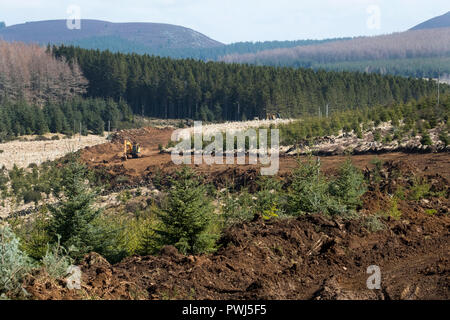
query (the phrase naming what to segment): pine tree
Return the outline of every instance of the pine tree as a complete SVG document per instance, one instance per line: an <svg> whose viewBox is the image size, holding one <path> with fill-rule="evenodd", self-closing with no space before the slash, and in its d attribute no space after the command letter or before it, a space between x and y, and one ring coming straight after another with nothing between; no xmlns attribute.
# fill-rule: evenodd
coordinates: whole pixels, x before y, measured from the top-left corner
<svg viewBox="0 0 450 320"><path fill-rule="evenodd" d="M337 179L332 183L330 185L330 194L338 198L340 203L345 205L349 208L354 209L361 203L361 196L367 191L365 184L363 175L361 171L355 167L353 165L349 158L340 168L339 170Z"/></svg>
<svg viewBox="0 0 450 320"><path fill-rule="evenodd" d="M85 166L74 160L68 166L65 170L62 183L63 187L63 196L59 196L60 205L48 206L52 217L49 226L49 232L55 244L58 240L58 235L61 237L60 242L62 246L69 249L73 248L77 250L76 256L80 257L84 254L99 248L98 235L92 223L99 215L101 211L93 208L92 204L98 193L90 190L89 186L86 182L87 174L87 170Z"/></svg>
<svg viewBox="0 0 450 320"><path fill-rule="evenodd" d="M206 188L195 175L193 171L186 167L177 173L175 178L172 181L172 185L168 193L168 201L166 205L158 215L162 223L162 228L157 231L158 238L157 241L160 246L169 245L173 245L184 254L193 254L213 251L218 234L212 231L215 219L214 212L211 202L207 195Z"/></svg>

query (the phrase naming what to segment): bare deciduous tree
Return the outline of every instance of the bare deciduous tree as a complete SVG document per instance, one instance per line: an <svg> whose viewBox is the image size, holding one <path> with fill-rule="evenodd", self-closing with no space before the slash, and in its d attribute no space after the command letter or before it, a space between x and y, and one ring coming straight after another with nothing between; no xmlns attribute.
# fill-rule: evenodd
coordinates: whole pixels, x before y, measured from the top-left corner
<svg viewBox="0 0 450 320"><path fill-rule="evenodd" d="M0 97L6 97L12 101L22 99L37 105L42 105L48 101L62 101L85 92L88 82L84 77L79 67L76 63L69 64L64 59L59 60L54 57L43 48L37 45L29 45L17 42L11 43L0 41Z"/></svg>

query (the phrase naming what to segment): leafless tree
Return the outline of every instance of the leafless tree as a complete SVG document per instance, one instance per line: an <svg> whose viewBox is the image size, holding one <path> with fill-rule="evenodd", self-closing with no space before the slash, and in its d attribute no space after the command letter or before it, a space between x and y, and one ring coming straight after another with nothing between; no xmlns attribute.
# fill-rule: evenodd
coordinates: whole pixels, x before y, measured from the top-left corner
<svg viewBox="0 0 450 320"><path fill-rule="evenodd" d="M76 95L83 94L86 90L88 82L84 77L78 65L75 62L70 64L63 60L59 60L54 57L43 48L37 45L29 45L17 42L11 43L0 41L0 97L6 97L11 100L25 99L27 102L39 105L43 105L46 101L59 101L68 99Z"/></svg>

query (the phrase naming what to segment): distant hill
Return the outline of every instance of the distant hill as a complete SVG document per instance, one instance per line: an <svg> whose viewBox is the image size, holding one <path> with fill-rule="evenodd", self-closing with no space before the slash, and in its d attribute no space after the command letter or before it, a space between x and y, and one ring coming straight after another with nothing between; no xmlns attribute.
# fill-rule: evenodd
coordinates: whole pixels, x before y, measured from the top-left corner
<svg viewBox="0 0 450 320"><path fill-rule="evenodd" d="M450 73L450 67L448 63L450 56L450 28L417 30L372 37L360 37L342 41L329 42L321 44L290 48L267 50L256 53L228 55L221 60L231 63L247 63L261 65L297 67L303 67L315 69L336 70L340 71L344 70L353 71L385 73L398 75L420 77L437 77L439 68L443 73Z"/></svg>
<svg viewBox="0 0 450 320"><path fill-rule="evenodd" d="M332 38L334 39L314 40L277 41L251 42L239 42L221 46L210 48L194 48L172 49L161 49L155 54L157 55L179 59L184 59L191 58L206 61L215 61L220 60L221 57L232 54L240 54L255 53L272 49L289 48L312 45L316 45L331 42L347 40L352 38ZM120 51L124 53L129 53L129 51Z"/></svg>
<svg viewBox="0 0 450 320"><path fill-rule="evenodd" d="M247 42L241 42L225 45L191 29L167 24L147 23L113 23L95 20L81 20L81 30L69 30L66 26L66 20L52 20L46 21L30 22L6 27L0 21L0 39L7 41L19 41L27 43L37 43L42 45L53 44L61 44L78 46L87 49L109 50L113 52L147 54L182 59L190 58L207 61L217 61L220 57L230 54L237 54L254 53L266 50L280 48L289 48L350 39L346 38L317 40Z"/></svg>
<svg viewBox="0 0 450 320"><path fill-rule="evenodd" d="M428 29L441 28L445 28L450 27L450 11L445 14L441 16L436 17L426 21L416 26L409 30L419 30Z"/></svg>
<svg viewBox="0 0 450 320"><path fill-rule="evenodd" d="M97 20L81 20L81 29L68 29L66 25L66 20L48 20L50 21L27 22L27 23L15 25L0 29L0 39L7 41L18 41L28 43L34 43L45 45L49 43L54 44L75 44L82 43L87 44L92 47L97 43L106 43L111 42L111 49L130 46L135 46L144 49L153 50L163 48L167 49L188 48L210 48L224 45L194 30L174 25L154 23L114 23Z"/></svg>

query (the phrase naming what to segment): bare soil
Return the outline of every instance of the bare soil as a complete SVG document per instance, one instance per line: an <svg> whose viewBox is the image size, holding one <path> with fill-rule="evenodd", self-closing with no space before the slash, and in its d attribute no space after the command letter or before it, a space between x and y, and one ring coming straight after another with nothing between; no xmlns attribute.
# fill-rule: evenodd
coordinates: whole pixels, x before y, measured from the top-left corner
<svg viewBox="0 0 450 320"><path fill-rule="evenodd" d="M222 247L216 254L201 256L183 256L173 247L165 247L160 256L133 257L113 266L95 253L88 255L81 265L82 270L83 291L71 291L64 287L64 282L55 283L41 273L28 278L26 290L36 299L78 299L87 298L112 299L332 299L450 299L449 233L450 219L445 213L429 217L412 210L405 214L402 221L389 221L387 230L369 233L361 223L356 221L346 222L339 219L330 219L319 216L310 216L287 220L259 221L237 225L224 233L220 243ZM368 290L366 283L369 276L366 272L369 265L379 265L382 277L381 290Z"/></svg>
<svg viewBox="0 0 450 320"><path fill-rule="evenodd" d="M156 174L167 175L179 170L180 166L173 163L169 154L159 152L159 145L166 146L170 139L174 129L144 128L119 132L111 143L102 144L86 148L82 151L82 158L90 167L104 170L113 177L124 176L128 177L127 183L136 182L152 178ZM372 168L372 161L377 158L384 162L391 161L402 161L414 167L428 175L438 174L450 180L450 158L448 152L440 153L426 153L422 154L414 153L399 153L365 154L351 156L352 162L361 169ZM240 179L249 176L249 180L260 173L261 165L215 165L211 166L206 164L197 165L191 164L196 171L212 179L225 180L226 177ZM124 139L139 143L142 147L142 158L122 161ZM305 156L282 156L280 158L280 165L279 176L289 175L297 166L298 160L306 160ZM333 156L321 157L322 170L327 174L332 174L349 156ZM115 183L114 179L108 182Z"/></svg>
<svg viewBox="0 0 450 320"><path fill-rule="evenodd" d="M34 299L321 299L325 300L346 299L392 299L399 300L422 299L450 299L450 226L449 205L450 155L446 153L428 154L391 153L378 155L385 163L379 188L369 190L364 197L362 211L366 217L385 211L390 204L390 192L398 185L407 185L413 176L421 176L435 191L444 191L446 197L434 198L423 201L400 200L398 206L402 217L383 219L385 229L375 232L370 231L365 219L347 220L316 215L267 221L260 220L239 224L225 231L219 243L221 248L214 254L195 256L183 256L173 247L165 247L159 256L131 257L114 266L95 253L86 256L81 264L83 285L81 291L71 291L65 288L65 282L52 280L44 272L37 272L26 279L26 289ZM169 155L159 154L158 144L166 144L173 130L148 128L121 133L114 142L84 149L81 158L92 167L105 169L112 177L126 176L137 181L151 178L158 174L163 177L177 169L172 163ZM259 166L201 166L193 166L219 187L229 180L247 185L257 177ZM140 143L144 149L144 158L123 162L119 157L124 136ZM368 278L367 269L371 264L381 267L381 290L368 290L366 282ZM343 156L321 157L322 167L326 174L333 174L347 157ZM370 175L371 162L375 155L352 156L353 163ZM297 166L295 157L281 157L280 177L285 177Z"/></svg>

